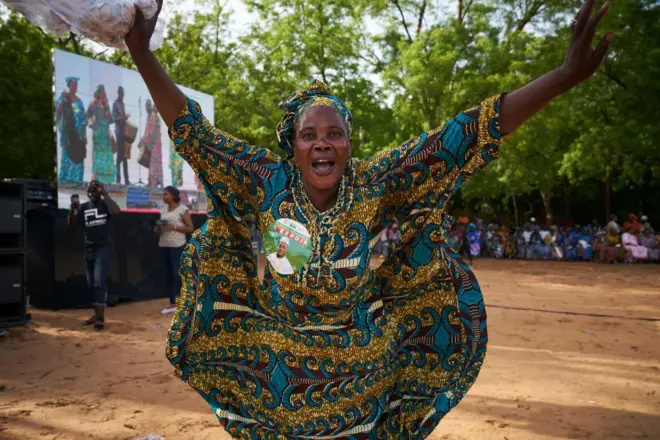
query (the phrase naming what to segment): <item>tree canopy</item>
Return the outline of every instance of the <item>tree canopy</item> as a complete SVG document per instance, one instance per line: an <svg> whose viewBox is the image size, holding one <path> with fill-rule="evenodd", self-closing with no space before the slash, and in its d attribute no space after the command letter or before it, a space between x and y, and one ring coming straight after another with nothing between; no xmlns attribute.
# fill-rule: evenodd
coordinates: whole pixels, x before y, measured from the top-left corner
<svg viewBox="0 0 660 440"><path fill-rule="evenodd" d="M172 15L165 42L157 54L174 81L215 96L215 122L219 127L259 146L274 147L276 126L281 114L278 104L292 91L318 78L328 83L355 113L354 154L362 158L440 125L459 111L491 95L512 90L561 64L570 36L570 22L579 7L580 0L454 0L443 2L412 0L243 0L258 20L238 38L226 38L232 33L233 12L220 0L208 1L191 16ZM583 221L603 217L609 212L644 211L660 217L660 149L655 145L660 136L660 125L655 123L660 107L660 4L651 0L614 1L601 28L616 32L612 52L594 78L558 99L508 139L497 162L465 184L453 207L483 214L507 216L519 221L532 214L553 222L570 216ZM132 68L130 57L122 51L98 52L80 38L57 39L41 32L16 14L0 15L0 97L3 103L0 132L4 160L0 162L0 177L52 178L54 163L53 156L51 48L57 47Z"/></svg>

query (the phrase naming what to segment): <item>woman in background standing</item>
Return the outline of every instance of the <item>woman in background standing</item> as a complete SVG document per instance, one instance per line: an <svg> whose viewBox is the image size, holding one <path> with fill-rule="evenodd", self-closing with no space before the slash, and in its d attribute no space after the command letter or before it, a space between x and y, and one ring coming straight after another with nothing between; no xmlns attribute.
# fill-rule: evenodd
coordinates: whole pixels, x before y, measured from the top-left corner
<svg viewBox="0 0 660 440"><path fill-rule="evenodd" d="M115 172L110 132L110 125L113 121L111 111L105 90L104 85L98 85L91 103L88 109L87 113L93 133L93 155L92 178L103 184L113 184Z"/></svg>
<svg viewBox="0 0 660 440"><path fill-rule="evenodd" d="M161 139L161 134L160 119L156 107L153 105L151 100L146 100L145 107L147 114L147 123L145 133L143 138L143 142L147 148L151 153L150 160L148 186L151 188L163 186L162 146Z"/></svg>
<svg viewBox="0 0 660 440"><path fill-rule="evenodd" d="M185 205L180 204L180 194L179 190L172 186L167 186L163 192L163 200L166 206L161 210L160 219L157 225L154 232L160 235L159 244L163 254L166 266L166 279L170 302L169 307L162 310L160 314L166 314L173 313L176 309L176 299L181 289L181 278L179 273L180 261L184 246L187 242L186 233L192 233L194 229L190 213Z"/></svg>
<svg viewBox="0 0 660 440"><path fill-rule="evenodd" d="M67 77L65 81L69 90L62 92L61 96L57 99L55 105L56 111L55 115L57 127L60 134L61 159L58 179L60 183L78 185L82 185L83 181L84 167L84 154L74 160L70 156L69 151L73 149L86 149L86 135L87 119L84 104L77 95L78 85L79 79L74 77Z"/></svg>

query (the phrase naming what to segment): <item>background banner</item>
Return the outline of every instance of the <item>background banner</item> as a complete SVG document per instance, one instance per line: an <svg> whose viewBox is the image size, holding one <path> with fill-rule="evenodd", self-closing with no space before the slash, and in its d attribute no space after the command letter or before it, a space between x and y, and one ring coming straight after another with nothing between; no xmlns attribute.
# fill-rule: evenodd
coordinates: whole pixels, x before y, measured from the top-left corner
<svg viewBox="0 0 660 440"><path fill-rule="evenodd" d="M157 211L162 205L162 191L165 186L171 185L180 189L182 202L194 212L206 212L206 199L193 171L174 150L169 138L166 127L154 105L145 83L137 72L60 50L54 50L54 78L55 126L57 146L58 207L69 208L72 194L78 194L82 203L87 200L85 187L93 178L100 181L123 210L142 212ZM198 102L207 118L214 123L214 101L212 96L181 86L184 93ZM119 99L121 87L124 99Z"/></svg>

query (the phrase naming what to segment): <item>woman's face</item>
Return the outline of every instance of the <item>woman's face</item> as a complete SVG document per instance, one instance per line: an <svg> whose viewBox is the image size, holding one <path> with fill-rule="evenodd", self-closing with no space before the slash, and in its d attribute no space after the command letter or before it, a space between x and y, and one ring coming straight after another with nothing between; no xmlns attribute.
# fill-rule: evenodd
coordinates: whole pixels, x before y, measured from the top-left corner
<svg viewBox="0 0 660 440"><path fill-rule="evenodd" d="M163 190L163 202L166 204L170 204L172 201L173 203L173 198L169 191L165 190L164 192Z"/></svg>
<svg viewBox="0 0 660 440"><path fill-rule="evenodd" d="M301 172L303 181L309 186L318 190L327 190L337 187L342 177L345 166L350 157L351 151L351 142L348 135L346 124L335 108L320 106L310 108L302 114L297 123L293 144L295 160Z"/></svg>

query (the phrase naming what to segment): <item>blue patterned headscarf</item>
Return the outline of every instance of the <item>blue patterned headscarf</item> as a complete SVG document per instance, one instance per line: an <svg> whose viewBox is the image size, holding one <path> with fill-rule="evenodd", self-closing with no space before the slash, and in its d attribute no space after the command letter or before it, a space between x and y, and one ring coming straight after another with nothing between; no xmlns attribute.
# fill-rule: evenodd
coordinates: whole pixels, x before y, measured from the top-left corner
<svg viewBox="0 0 660 440"><path fill-rule="evenodd" d="M337 111L346 123L349 137L351 137L352 127L352 116L349 110L342 100L333 95L331 89L323 82L316 80L309 88L299 90L290 95L282 105L285 113L277 127L278 145L285 152L290 159L294 153L292 143L295 131L295 125L300 117L307 109L318 106L325 106L333 108Z"/></svg>
<svg viewBox="0 0 660 440"><path fill-rule="evenodd" d="M70 76L65 78L65 82L67 86L71 86L69 85L73 82L77 83L79 82L79 78L77 77Z"/></svg>

